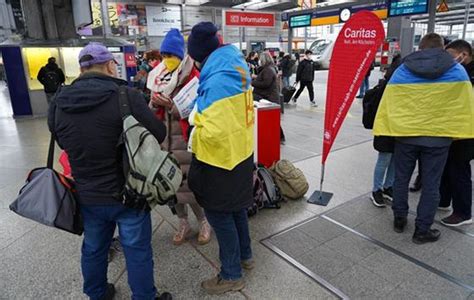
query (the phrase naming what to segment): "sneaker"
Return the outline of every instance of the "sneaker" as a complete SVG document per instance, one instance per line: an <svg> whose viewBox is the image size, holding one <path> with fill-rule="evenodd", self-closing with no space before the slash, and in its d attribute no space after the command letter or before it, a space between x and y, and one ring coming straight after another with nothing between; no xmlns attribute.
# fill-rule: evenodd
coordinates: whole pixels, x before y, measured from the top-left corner
<svg viewBox="0 0 474 300"><path fill-rule="evenodd" d="M390 188L383 189L382 194L383 192L383 196L390 201L393 201L393 191L392 187L388 187Z"/></svg>
<svg viewBox="0 0 474 300"><path fill-rule="evenodd" d="M313 107L318 107L318 106L314 101L310 101L310 106Z"/></svg>
<svg viewBox="0 0 474 300"><path fill-rule="evenodd" d="M246 260L242 260L241 263L242 268L246 270L250 270L254 269L255 265L255 261L253 259L250 259Z"/></svg>
<svg viewBox="0 0 474 300"><path fill-rule="evenodd" d="M204 245L210 242L211 238L211 234L212 230L207 220L203 220L201 223L199 232L198 237L198 244L200 245Z"/></svg>
<svg viewBox="0 0 474 300"><path fill-rule="evenodd" d="M444 206L438 206L438 208L436 208L440 211L451 211L451 206L446 206L448 207Z"/></svg>
<svg viewBox="0 0 474 300"><path fill-rule="evenodd" d="M186 240L186 238L189 234L191 232L191 228L186 218L180 218L179 226L178 230L175 235L173 239L173 244L175 245L179 245L183 244Z"/></svg>
<svg viewBox="0 0 474 300"><path fill-rule="evenodd" d="M116 293L114 285L108 282L106 292L102 299L106 300L110 300L114 299L115 293Z"/></svg>
<svg viewBox="0 0 474 300"><path fill-rule="evenodd" d="M443 219L442 218L441 222L443 225L451 227L455 227L459 226L472 224L473 222L472 218L467 219L460 216L456 214L453 214Z"/></svg>
<svg viewBox="0 0 474 300"><path fill-rule="evenodd" d="M398 233L403 233L404 230L407 224L407 218L405 217L395 217L394 220L394 231Z"/></svg>
<svg viewBox="0 0 474 300"><path fill-rule="evenodd" d="M245 287L244 283L242 279L234 280L226 280L217 275L217 276L202 282L201 285L204 290L209 294L214 295L218 295L223 294L227 292L234 291L240 291Z"/></svg>
<svg viewBox="0 0 474 300"><path fill-rule="evenodd" d="M115 257L123 252L122 246L120 242L119 236L112 238L112 240L111 245L109 249L108 256L108 261L109 263L112 262Z"/></svg>
<svg viewBox="0 0 474 300"><path fill-rule="evenodd" d="M412 187L409 188L409 191L412 192L416 192L420 191L422 187L421 182L421 177L418 175L416 178L414 183Z"/></svg>
<svg viewBox="0 0 474 300"><path fill-rule="evenodd" d="M415 244L424 244L430 242L435 242L439 239L441 234L439 230L435 229L429 229L428 231L424 232L421 231L417 228L416 227L412 240Z"/></svg>
<svg viewBox="0 0 474 300"><path fill-rule="evenodd" d="M356 98L360 99L364 98L364 95L357 95Z"/></svg>
<svg viewBox="0 0 474 300"><path fill-rule="evenodd" d="M290 104L292 104L296 105L297 99L296 98L292 98L290 101Z"/></svg>
<svg viewBox="0 0 474 300"><path fill-rule="evenodd" d="M155 297L155 300L172 300L173 298L171 294L167 292L164 292L159 295L160 296Z"/></svg>
<svg viewBox="0 0 474 300"><path fill-rule="evenodd" d="M381 190L379 190L375 192L372 192L372 194L370 198L371 199L373 204L377 207L385 207L385 199Z"/></svg>

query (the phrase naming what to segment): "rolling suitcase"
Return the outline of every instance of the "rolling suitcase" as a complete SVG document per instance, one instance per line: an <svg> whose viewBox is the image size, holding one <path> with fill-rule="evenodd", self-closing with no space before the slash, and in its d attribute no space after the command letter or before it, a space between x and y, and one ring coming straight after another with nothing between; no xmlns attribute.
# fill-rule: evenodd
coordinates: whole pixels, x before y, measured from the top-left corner
<svg viewBox="0 0 474 300"><path fill-rule="evenodd" d="M293 86L287 86L289 87L284 87L282 90L283 97L284 103L289 103L291 99L295 93L296 92L296 88Z"/></svg>

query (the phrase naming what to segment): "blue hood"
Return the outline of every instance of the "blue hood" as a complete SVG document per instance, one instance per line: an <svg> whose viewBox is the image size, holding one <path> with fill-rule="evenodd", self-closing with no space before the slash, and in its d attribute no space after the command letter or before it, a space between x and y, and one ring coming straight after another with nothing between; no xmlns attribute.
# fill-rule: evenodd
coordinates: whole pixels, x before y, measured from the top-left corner
<svg viewBox="0 0 474 300"><path fill-rule="evenodd" d="M420 77L430 79L436 79L440 77L447 71L456 63L450 54L446 51L442 49L427 49L412 53L405 58L403 63L411 72Z"/></svg>
<svg viewBox="0 0 474 300"><path fill-rule="evenodd" d="M69 86L62 87L55 99L56 105L62 110L68 113L82 113L91 110L96 107L109 100L111 95L117 93L118 85L127 85L126 81L98 73L94 73L87 73L81 76L77 79Z"/></svg>

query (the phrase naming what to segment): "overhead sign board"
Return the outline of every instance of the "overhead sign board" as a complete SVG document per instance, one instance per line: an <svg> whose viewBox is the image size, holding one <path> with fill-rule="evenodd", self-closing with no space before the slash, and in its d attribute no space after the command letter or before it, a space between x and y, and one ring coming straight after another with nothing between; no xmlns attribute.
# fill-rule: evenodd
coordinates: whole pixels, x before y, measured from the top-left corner
<svg viewBox="0 0 474 300"><path fill-rule="evenodd" d="M310 14L305 14L303 15L291 16L289 20L289 27L291 28L306 27L311 26L311 21L312 15Z"/></svg>
<svg viewBox="0 0 474 300"><path fill-rule="evenodd" d="M272 13L256 13L252 12L230 11L225 11L225 25L228 26L251 27L275 27L275 15Z"/></svg>
<svg viewBox="0 0 474 300"><path fill-rule="evenodd" d="M428 0L389 0L389 17L393 17L407 15L423 14L428 12Z"/></svg>

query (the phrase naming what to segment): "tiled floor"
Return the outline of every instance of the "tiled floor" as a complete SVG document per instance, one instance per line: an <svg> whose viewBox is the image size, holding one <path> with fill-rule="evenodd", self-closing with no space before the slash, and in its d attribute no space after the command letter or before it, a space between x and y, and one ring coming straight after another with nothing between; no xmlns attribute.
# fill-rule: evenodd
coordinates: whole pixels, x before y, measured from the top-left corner
<svg viewBox="0 0 474 300"><path fill-rule="evenodd" d="M441 230L442 237L437 243L417 245L410 242L413 231L414 216L410 215L407 230L402 235L393 232L391 212L389 208L377 208L371 204L367 195L363 195L332 210L263 241L270 249L283 251L285 256L289 261L294 260L318 276L324 279L344 294L353 299L381 298L418 299L466 299L474 290L474 237L444 227L434 225ZM473 224L463 229L472 228Z"/></svg>
<svg viewBox="0 0 474 300"><path fill-rule="evenodd" d="M245 274L246 288L240 293L233 293L219 297L209 297L202 292L198 283L216 272L218 265L218 247L214 238L207 246L198 246L194 239L179 247L173 246L171 240L179 220L164 206L153 211L153 243L155 263L155 279L157 287L172 292L177 299L335 299L337 296L260 243L261 240L304 221L315 217L370 191L376 155L372 148L371 134L361 126L361 100L355 100L327 163L324 189L335 194L327 207L311 205L303 201L285 202L280 210L263 210L250 220L252 242L257 268ZM10 212L8 206L15 197L30 169L45 164L49 137L45 118L12 119L6 87L0 83L0 299L84 299L81 289L80 258L81 238L31 222ZM335 285L352 298L362 298L413 299L420 296L425 299L464 299L468 296L464 289L400 257L349 232L322 217L279 236L275 243L317 274ZM327 72L317 72L315 87L318 108L309 108L308 94L304 93L297 105L287 106L281 122L287 137L287 144L282 147L282 157L292 160L305 174L310 185L307 197L319 187L321 147ZM385 243L398 247L405 242L407 254L416 255L408 239L395 237L389 230L390 209L376 210L367 201L349 203L343 207L350 210L333 211L328 216ZM428 264L435 264L446 273L471 283L469 274L474 258L470 241L458 237L463 234L443 230L444 241L439 242L441 251L426 251L426 257L418 257ZM109 280L118 287L117 300L130 298L123 255L119 255L109 266ZM451 261L460 265L462 256L468 261L453 270ZM371 85L377 81L378 72L372 72ZM191 217L192 225L196 228L196 221ZM396 269L400 272L387 272Z"/></svg>

